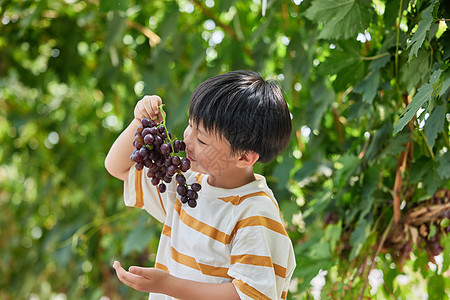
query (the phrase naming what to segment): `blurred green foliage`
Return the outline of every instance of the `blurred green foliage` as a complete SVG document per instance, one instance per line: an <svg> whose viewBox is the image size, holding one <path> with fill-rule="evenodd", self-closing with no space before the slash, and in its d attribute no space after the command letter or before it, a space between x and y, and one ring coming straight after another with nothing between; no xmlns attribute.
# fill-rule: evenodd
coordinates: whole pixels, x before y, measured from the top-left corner
<svg viewBox="0 0 450 300"><path fill-rule="evenodd" d="M198 84L210 77L229 70L252 69L282 84L293 118L294 133L289 148L270 164L255 166L256 171L266 176L278 200L296 251L297 266L289 299L306 299L313 294L310 283L320 270L327 270L326 283L319 292L325 298L355 299L361 297L409 299L423 294L432 299L448 299L449 287L450 240L447 235L450 167L449 142L449 104L450 10L448 1L366 0L270 0L256 1L194 0L163 1L106 0L26 1L0 0L0 299L99 299L104 296L114 299L141 299L147 297L120 284L111 269L112 261L119 259L126 265L153 265L161 226L142 211L125 208L122 202L122 183L107 174L102 163L115 138L132 119L134 105L144 94L158 94L164 99L170 130L180 137L187 121L187 106L190 95ZM383 270L383 283L376 292L367 285L370 270ZM437 213L420 219L422 207ZM439 263L434 256L442 247L444 261Z"/></svg>

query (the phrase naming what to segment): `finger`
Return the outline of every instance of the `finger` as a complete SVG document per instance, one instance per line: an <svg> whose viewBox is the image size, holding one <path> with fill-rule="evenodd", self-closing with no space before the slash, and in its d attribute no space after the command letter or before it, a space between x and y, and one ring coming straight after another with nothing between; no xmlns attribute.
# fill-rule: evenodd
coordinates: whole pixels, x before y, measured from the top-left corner
<svg viewBox="0 0 450 300"><path fill-rule="evenodd" d="M161 122L163 121L163 118L161 114L164 114L165 117L165 115L164 111L160 110L159 107L160 106L162 105L162 99L158 96L155 95L153 99L152 99L153 101L151 102L152 108L155 114L158 119L160 123Z"/></svg>
<svg viewBox="0 0 450 300"><path fill-rule="evenodd" d="M149 268L145 268L134 266L133 266L129 268L129 272L136 275L144 277L149 278L150 276Z"/></svg>
<svg viewBox="0 0 450 300"><path fill-rule="evenodd" d="M156 114L152 106L152 100L154 96L144 96L139 102L137 107L142 115L144 116L142 117L148 118L154 120L156 119Z"/></svg>
<svg viewBox="0 0 450 300"><path fill-rule="evenodd" d="M126 270L121 267L120 263L116 261L117 262L114 262L113 266L116 271L117 276L121 282L135 289L136 283L135 281L139 278L141 278L140 276L127 272Z"/></svg>
<svg viewBox="0 0 450 300"><path fill-rule="evenodd" d="M142 112L141 109L141 103L138 102L138 103L135 108L134 112L135 118L139 120L140 121L145 117Z"/></svg>
<svg viewBox="0 0 450 300"><path fill-rule="evenodd" d="M154 114L158 114L160 113L159 110L159 106L162 105L162 101L160 97L158 96L153 96L151 103L152 110L156 113Z"/></svg>

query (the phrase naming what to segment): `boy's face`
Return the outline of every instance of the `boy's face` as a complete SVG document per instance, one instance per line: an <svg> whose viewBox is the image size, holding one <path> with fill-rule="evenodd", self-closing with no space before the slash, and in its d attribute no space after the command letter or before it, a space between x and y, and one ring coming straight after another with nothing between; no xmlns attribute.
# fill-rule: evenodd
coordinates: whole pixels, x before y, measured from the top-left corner
<svg viewBox="0 0 450 300"><path fill-rule="evenodd" d="M186 151L187 157L191 162L191 170L213 176L218 177L228 174L235 166L238 156L232 154L231 147L228 141L214 133L208 133L203 127L201 122L197 128L190 119L189 124L184 132L184 141L186 145Z"/></svg>

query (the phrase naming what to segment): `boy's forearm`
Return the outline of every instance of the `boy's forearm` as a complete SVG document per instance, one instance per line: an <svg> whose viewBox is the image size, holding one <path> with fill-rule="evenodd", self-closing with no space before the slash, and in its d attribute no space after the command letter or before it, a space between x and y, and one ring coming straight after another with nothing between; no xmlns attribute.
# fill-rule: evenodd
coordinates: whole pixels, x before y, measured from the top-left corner
<svg viewBox="0 0 450 300"><path fill-rule="evenodd" d="M126 182L128 175L128 171L133 164L133 163L129 158L135 148L132 144L135 136L135 132L138 126L140 125L138 120L134 119L125 130L121 134L112 145L110 150L105 160L105 166L109 173L114 176Z"/></svg>
<svg viewBox="0 0 450 300"><path fill-rule="evenodd" d="M217 300L239 300L240 298L233 283L207 283L194 281L171 276L170 279L162 292L167 295L180 299L187 300L208 300L212 299Z"/></svg>

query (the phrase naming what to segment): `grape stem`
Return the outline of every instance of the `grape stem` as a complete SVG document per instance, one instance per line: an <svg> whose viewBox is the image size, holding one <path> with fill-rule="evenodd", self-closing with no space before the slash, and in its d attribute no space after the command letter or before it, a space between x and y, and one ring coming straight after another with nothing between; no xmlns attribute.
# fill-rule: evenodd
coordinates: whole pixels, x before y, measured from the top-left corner
<svg viewBox="0 0 450 300"><path fill-rule="evenodd" d="M159 106L158 107L160 112L163 120L162 122L163 123L159 125L163 125L167 136L167 138L173 150L173 141L169 134L169 133L166 126L166 120L165 116L162 112L163 108L165 105L163 104ZM170 156L173 157L174 153L172 152L171 151Z"/></svg>
<svg viewBox="0 0 450 300"><path fill-rule="evenodd" d="M162 123L159 124L164 126L167 137L168 140L173 150L173 142L174 142L171 138L167 129L166 124L166 119L164 114L162 113L161 114L163 120ZM158 106L160 113L163 110L164 104L163 104L159 106ZM186 183L185 186L188 188L191 186ZM176 172L179 174L183 174L183 172L179 171ZM174 153L172 153L174 152L170 153L170 156L173 157Z"/></svg>

